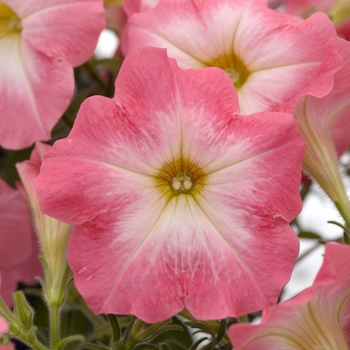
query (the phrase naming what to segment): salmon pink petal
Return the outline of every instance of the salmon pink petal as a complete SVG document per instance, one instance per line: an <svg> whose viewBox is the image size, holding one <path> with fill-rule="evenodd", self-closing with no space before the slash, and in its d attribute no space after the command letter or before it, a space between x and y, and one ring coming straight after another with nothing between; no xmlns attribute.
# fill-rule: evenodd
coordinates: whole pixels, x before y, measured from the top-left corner
<svg viewBox="0 0 350 350"><path fill-rule="evenodd" d="M29 46L24 43L18 34L0 39L0 63L2 67L8 67L3 71L0 83L0 102L2 113L0 121L0 143L5 147L11 149L18 149L27 147L37 139L44 140L50 139L52 129L67 106L74 91L74 83L72 67L62 60L57 58L51 58L32 50Z"/></svg>
<svg viewBox="0 0 350 350"><path fill-rule="evenodd" d="M141 46L167 47L169 56L175 58L183 68L199 68L214 66L224 69L231 78L237 89L242 115L262 111L272 111L278 106L288 101L311 82L325 56L328 40L336 35L334 27L325 14L318 13L305 20L269 9L266 1L261 0L215 1L217 0L191 1L161 0L155 8L139 13L134 13L129 19L121 39L122 51L126 54Z"/></svg>
<svg viewBox="0 0 350 350"><path fill-rule="evenodd" d="M336 52L343 62L331 69L324 75L320 74L308 88L300 92L297 97L279 110L294 112L294 116L298 120L301 133L307 144L303 165L304 170L314 178L334 202L338 202L340 209L345 220L350 224L350 203L347 197L338 168L337 159L350 145L350 135L347 131L350 123L350 43L343 39L337 38L331 38L329 51L332 57ZM327 82L323 81L321 77L326 77ZM331 76L334 83L330 81ZM325 63L324 67L329 66Z"/></svg>
<svg viewBox="0 0 350 350"><path fill-rule="evenodd" d="M93 97L85 101L78 114L73 130L67 139L56 142L46 155L36 182L40 204L44 213L75 225L68 245L68 260L78 288L93 311L99 313L134 314L149 323L165 320L185 308L199 319L214 319L240 315L275 303L282 287L288 280L298 252L298 239L288 224L302 208L298 190L304 145L291 115L271 113L240 117L235 90L225 72L216 68L201 70L181 70L174 61L168 59L164 49L144 48L129 54L117 78L115 98Z"/></svg>
<svg viewBox="0 0 350 350"><path fill-rule="evenodd" d="M18 283L21 282L27 285L34 285L38 283L34 277L42 277L43 273L41 264L38 258L39 254L40 256L38 243L36 241L34 233L31 235L33 247L32 252L29 258L21 263L17 265L6 266L0 265L0 273L2 277L2 282L1 286L0 291L1 296L7 305L10 306L12 305L12 295L17 289Z"/></svg>
<svg viewBox="0 0 350 350"><path fill-rule="evenodd" d="M0 335L2 335L8 331L9 329L8 323L7 323L5 319L3 319L0 315Z"/></svg>
<svg viewBox="0 0 350 350"><path fill-rule="evenodd" d="M350 41L350 19L343 23L337 28L337 32L339 36L347 40L348 41Z"/></svg>
<svg viewBox="0 0 350 350"><path fill-rule="evenodd" d="M342 244L326 244L326 252L323 265L312 286L294 298L264 311L262 321L259 325L240 324L232 326L229 331L230 338L235 349L240 350L297 349L332 349L347 350L350 339L349 329L350 303L350 276L346 268L350 261L350 247ZM339 267L341 271L335 271Z"/></svg>
<svg viewBox="0 0 350 350"><path fill-rule="evenodd" d="M74 1L54 0L45 1L5 0L0 3L4 23L0 35L0 65L3 69L0 81L0 108L1 112L0 127L0 143L3 147L11 149L21 149L29 146L37 140L50 140L52 129L68 106L75 88L73 71L72 67L82 63L90 57L94 50L98 36L104 25L103 5L101 0ZM92 25L86 26L87 21Z"/></svg>
<svg viewBox="0 0 350 350"><path fill-rule="evenodd" d="M322 11L327 12L333 7L337 0L283 0L284 8L284 10L288 13L296 15L306 15L312 11L312 12L317 11Z"/></svg>
<svg viewBox="0 0 350 350"><path fill-rule="evenodd" d="M345 262L349 260L349 254L350 250L348 246L332 243L327 243L326 246L326 253L324 258L324 262L319 271L315 279L314 284L323 284L328 282L337 280L339 281L346 280L350 281L350 272L346 263Z"/></svg>
<svg viewBox="0 0 350 350"><path fill-rule="evenodd" d="M55 1L51 0L50 2L44 1L33 1L33 6L30 10L24 2L18 3L18 12L22 18L22 25L24 29L22 33L24 42L34 49L50 57L60 57L74 67L83 63L90 58L96 46L99 35L105 24L103 2L100 0L85 0ZM12 6L16 9L15 5Z"/></svg>
<svg viewBox="0 0 350 350"><path fill-rule="evenodd" d="M0 268L3 266L7 266L16 265L28 259L32 252L32 228L30 219L26 204L18 191L11 188L2 180L0 178L0 262ZM22 242L19 246L18 242Z"/></svg>
<svg viewBox="0 0 350 350"><path fill-rule="evenodd" d="M123 3L123 8L129 17L132 13L145 11L150 9L154 7L158 4L159 0L124 0Z"/></svg>

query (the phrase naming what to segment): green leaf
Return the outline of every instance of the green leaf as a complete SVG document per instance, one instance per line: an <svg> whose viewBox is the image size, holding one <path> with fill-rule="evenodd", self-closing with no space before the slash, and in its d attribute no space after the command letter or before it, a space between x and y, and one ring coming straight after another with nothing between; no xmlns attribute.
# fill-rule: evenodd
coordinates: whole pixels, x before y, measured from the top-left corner
<svg viewBox="0 0 350 350"><path fill-rule="evenodd" d="M323 238L319 235L313 232L309 231L301 231L298 235L299 238L313 239L317 239L318 240Z"/></svg>

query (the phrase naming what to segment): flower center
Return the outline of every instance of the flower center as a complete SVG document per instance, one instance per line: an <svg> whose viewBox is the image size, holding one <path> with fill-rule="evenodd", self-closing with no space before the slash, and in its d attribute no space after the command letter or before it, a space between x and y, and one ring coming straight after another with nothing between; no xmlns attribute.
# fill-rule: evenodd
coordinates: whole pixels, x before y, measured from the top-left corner
<svg viewBox="0 0 350 350"><path fill-rule="evenodd" d="M20 33L22 29L21 21L20 19L17 15L11 8L4 4L0 2L0 38L13 33Z"/></svg>
<svg viewBox="0 0 350 350"><path fill-rule="evenodd" d="M220 68L224 70L231 79L236 88L237 89L241 88L248 78L251 73L239 57L233 53L225 54L216 58L209 62L205 62L207 66L215 66Z"/></svg>
<svg viewBox="0 0 350 350"><path fill-rule="evenodd" d="M185 192L183 191L187 190L191 189L192 185L192 182L190 177L183 173L179 173L176 177L174 177L172 181L172 185L175 190Z"/></svg>
<svg viewBox="0 0 350 350"><path fill-rule="evenodd" d="M162 193L171 197L175 195L186 194L195 194L203 188L205 177L204 173L201 170L197 165L182 158L178 159L165 164L164 166L159 172L155 178L156 180L156 186Z"/></svg>

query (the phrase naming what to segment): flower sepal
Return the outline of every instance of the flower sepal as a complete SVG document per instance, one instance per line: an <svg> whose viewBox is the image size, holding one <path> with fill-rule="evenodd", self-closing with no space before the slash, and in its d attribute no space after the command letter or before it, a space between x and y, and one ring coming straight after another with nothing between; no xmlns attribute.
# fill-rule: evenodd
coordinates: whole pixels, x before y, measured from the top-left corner
<svg viewBox="0 0 350 350"><path fill-rule="evenodd" d="M50 272L48 264L46 260L43 256L39 256L39 259L43 267L44 273L44 280L41 278L37 278L41 285L42 285L44 297L46 301L49 305L54 305L52 304L60 305L63 303L65 296L66 292L71 281L68 277L69 277L70 270L66 261L63 263L59 274L56 283L52 283Z"/></svg>
<svg viewBox="0 0 350 350"><path fill-rule="evenodd" d="M31 336L35 333L36 329L36 328L33 323L34 315L34 310L29 304L25 296L22 291L16 291L13 295L13 303L14 313L18 318L21 324L21 328L27 333Z"/></svg>

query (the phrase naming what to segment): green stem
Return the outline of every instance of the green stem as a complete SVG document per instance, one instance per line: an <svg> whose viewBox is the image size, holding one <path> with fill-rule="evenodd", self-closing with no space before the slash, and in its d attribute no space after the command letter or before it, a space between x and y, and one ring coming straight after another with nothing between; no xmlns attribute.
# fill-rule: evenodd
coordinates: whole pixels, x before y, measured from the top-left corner
<svg viewBox="0 0 350 350"><path fill-rule="evenodd" d="M56 349L60 339L60 324L59 305L53 302L50 306L50 313L51 333L51 349Z"/></svg>
<svg viewBox="0 0 350 350"><path fill-rule="evenodd" d="M337 201L335 201L335 204L339 212L343 218L346 224L345 226L348 228L350 228L350 212L347 211L349 210L345 210L341 204ZM347 207L350 207L350 205L347 205ZM348 202L345 204L349 204Z"/></svg>
<svg viewBox="0 0 350 350"><path fill-rule="evenodd" d="M60 341L60 309L65 299L67 292L68 284L68 279L70 271L68 264L64 262L59 275L58 279L52 284L50 272L47 266L46 262L44 258L41 259L45 272L45 281L42 281L43 291L49 310L50 320L51 348L52 350L56 350L58 345Z"/></svg>

